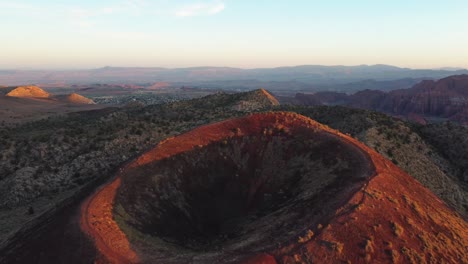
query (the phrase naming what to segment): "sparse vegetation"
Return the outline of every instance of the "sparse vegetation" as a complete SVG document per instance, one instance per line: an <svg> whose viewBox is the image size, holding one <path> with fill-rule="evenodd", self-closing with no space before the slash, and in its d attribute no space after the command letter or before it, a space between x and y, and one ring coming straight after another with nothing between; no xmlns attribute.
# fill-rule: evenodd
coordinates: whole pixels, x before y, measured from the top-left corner
<svg viewBox="0 0 468 264"><path fill-rule="evenodd" d="M119 165L165 138L183 132L200 125L246 114L232 107L240 101L255 100L261 96L251 93L247 99L241 94L227 94L219 93L208 97L165 104L135 107L110 108L47 118L42 120L0 128L0 149L3 149L0 156L0 206L1 210L26 205L38 198L43 197L53 201L62 190L78 190L97 179L102 180L110 176ZM453 125L433 125L425 127L414 127L394 118L375 112L336 106L332 107L267 106L252 111L285 110L302 114L359 139L389 158L427 186L461 213L466 215L466 190L454 189L450 191L444 190L454 185L436 182L435 186L432 179L427 176L436 173L452 179L452 173L461 179L466 171L462 165L456 168L454 174L445 160L454 156L459 164L464 164L464 141L466 130ZM457 150L450 153L443 146L448 139ZM458 131L454 136L436 136L433 134L446 135L450 133L436 132L441 130ZM423 164L414 164L425 155L427 161ZM414 155L420 155L416 160Z"/></svg>
<svg viewBox="0 0 468 264"><path fill-rule="evenodd" d="M375 112L343 107L314 107L261 105L242 103L247 108L239 108L237 102L251 100L241 95L216 94L206 98L155 105L104 109L53 117L38 121L0 127L0 222L1 240L25 223L35 218L67 198L90 186L109 178L121 164L163 140L201 125L243 115L250 112L285 110L300 113L361 140L411 174L461 213L466 215L466 188L463 182L466 178L466 169L463 164L466 159L467 129L453 124L418 126ZM393 223L390 228L392 236L403 237L410 231L404 223L412 224L407 220L401 224ZM409 253L399 248L389 246L386 251L390 258L396 261ZM423 214L424 208L404 198L397 206L408 206L423 217L431 217ZM322 245L339 254L344 250L342 243L335 241L321 241ZM288 130L280 126L264 130L264 138L278 133L288 134ZM301 244L317 237L312 231L293 238ZM372 239L363 244L363 250L370 254L377 248ZM372 192L369 196L384 200L386 195ZM232 129L235 135L243 134L240 129ZM303 147L303 143L299 141L295 149ZM447 146L452 147L458 151L449 151ZM389 228L385 225L375 228ZM229 144L220 142L224 147ZM123 219L129 215L122 214Z"/></svg>
<svg viewBox="0 0 468 264"><path fill-rule="evenodd" d="M163 104L136 107L108 108L51 117L41 120L15 124L0 127L0 232L0 241L12 231L31 219L60 204L62 200L100 182L104 181L114 174L121 164L156 144L163 139L186 131L204 124L242 115L247 112L232 109L237 99L242 99L241 95L232 96L225 94L216 94L206 98ZM23 216L30 206L34 206L35 214L27 217ZM21 211L21 219L14 213L17 209Z"/></svg>

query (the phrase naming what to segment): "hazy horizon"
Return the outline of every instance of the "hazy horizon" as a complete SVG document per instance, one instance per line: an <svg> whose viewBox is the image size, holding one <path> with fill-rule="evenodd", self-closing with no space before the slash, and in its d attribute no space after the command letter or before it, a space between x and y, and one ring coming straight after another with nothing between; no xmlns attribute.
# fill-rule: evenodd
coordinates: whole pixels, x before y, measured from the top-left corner
<svg viewBox="0 0 468 264"><path fill-rule="evenodd" d="M46 1L19 0L14 2L0 0L0 29L2 33L2 46L0 50L0 69L38 69L63 70L100 68L107 65L115 67L153 67L176 68L203 66L245 68L270 68L303 65L346 66L383 64L415 69L431 69L447 67L468 68L468 37L463 30L468 24L468 2L459 0L439 1L408 1L398 0L384 3L370 0L313 2L309 1L281 1L209 0L154 1L142 0L68 1L64 3L54 0Z"/></svg>
<svg viewBox="0 0 468 264"><path fill-rule="evenodd" d="M7 70L30 71L79 71L94 70L106 68L130 68L155 69L160 68L169 70L197 68L227 68L247 70L264 69L288 68L301 67L313 66L322 67L366 67L383 66L396 67L401 69L418 70L444 70L449 71L468 70L468 68L448 66L444 67L424 68L405 67L397 65L382 64L380 63L378 64L366 64L346 65L342 64L330 65L308 64L296 65L280 65L268 67L245 67L223 66L202 65L183 67L175 67L153 66L134 66L116 65L118 66L110 65L106 65L95 67L82 67L78 68L64 67L57 68L39 67L34 68L30 67L4 68L0 68L0 70Z"/></svg>

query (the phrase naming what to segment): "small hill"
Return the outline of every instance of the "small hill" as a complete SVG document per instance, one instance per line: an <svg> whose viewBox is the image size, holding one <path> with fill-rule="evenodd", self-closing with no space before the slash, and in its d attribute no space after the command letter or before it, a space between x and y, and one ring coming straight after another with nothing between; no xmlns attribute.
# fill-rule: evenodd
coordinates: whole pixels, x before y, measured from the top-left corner
<svg viewBox="0 0 468 264"><path fill-rule="evenodd" d="M52 97L54 99L59 102L70 104L79 105L92 104L96 104L94 101L88 98L76 93L72 93L70 94L60 95L56 95Z"/></svg>
<svg viewBox="0 0 468 264"><path fill-rule="evenodd" d="M237 103L233 105L233 109L241 111L250 111L268 107L280 105L278 101L271 93L264 89L259 89L246 93L242 93Z"/></svg>
<svg viewBox="0 0 468 264"><path fill-rule="evenodd" d="M166 82L158 82L154 83L148 87L146 88L152 90L156 90L169 87L170 85L170 83Z"/></svg>
<svg viewBox="0 0 468 264"><path fill-rule="evenodd" d="M264 89L258 89L252 91L237 93L218 92L202 98L197 98L187 101L180 101L175 104L177 105L187 107L191 107L211 109L215 112L217 111L221 111L248 112L256 111L280 105L278 101L271 93Z"/></svg>
<svg viewBox="0 0 468 264"><path fill-rule="evenodd" d="M5 95L12 97L20 97L39 98L49 98L50 96L51 95L39 87L37 86L21 86L14 89Z"/></svg>
<svg viewBox="0 0 468 264"><path fill-rule="evenodd" d="M31 98L45 98L54 99L58 101L75 104L95 104L94 101L81 95L76 93L72 93L68 95L59 95L55 96L50 94L37 86L19 86L21 87L14 88L5 95L10 97Z"/></svg>
<svg viewBox="0 0 468 264"><path fill-rule="evenodd" d="M261 101L267 99L267 102L274 106L279 105L279 103L277 99L268 91L262 88L253 92L255 93L253 94L257 95L257 99L258 99Z"/></svg>
<svg viewBox="0 0 468 264"><path fill-rule="evenodd" d="M76 93L73 93L69 95L66 98L67 101L74 104L97 104L92 100Z"/></svg>

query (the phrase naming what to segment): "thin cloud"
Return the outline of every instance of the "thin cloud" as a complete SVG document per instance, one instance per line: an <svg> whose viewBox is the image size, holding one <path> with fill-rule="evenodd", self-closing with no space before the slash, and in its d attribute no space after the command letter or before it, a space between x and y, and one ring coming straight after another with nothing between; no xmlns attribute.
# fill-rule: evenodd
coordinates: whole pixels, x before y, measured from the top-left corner
<svg viewBox="0 0 468 264"><path fill-rule="evenodd" d="M67 17L72 25L76 26L80 28L89 28L97 25L96 20L101 17L106 16L110 17L114 16L118 14L127 13L135 13L135 10L131 10L124 6L120 6L116 5L114 6L107 6L99 8L84 8L80 7L68 8L68 15Z"/></svg>
<svg viewBox="0 0 468 264"><path fill-rule="evenodd" d="M94 21L93 23L93 18L98 14L92 10L88 9L80 8L72 8L68 10L69 14L69 20L72 25L81 28L89 28L95 25Z"/></svg>
<svg viewBox="0 0 468 264"><path fill-rule="evenodd" d="M222 12L225 8L225 7L224 3L216 1L217 2L205 3L200 3L188 5L181 7L175 14L176 16L181 17L199 16L206 15L213 15Z"/></svg>
<svg viewBox="0 0 468 264"><path fill-rule="evenodd" d="M29 4L21 3L16 3L0 1L0 6L1 8L10 9L30 10L38 9L34 6Z"/></svg>
<svg viewBox="0 0 468 264"><path fill-rule="evenodd" d="M109 15L112 14L116 13L118 9L117 9L113 7L105 7L107 8L102 8L102 13L105 14Z"/></svg>
<svg viewBox="0 0 468 264"><path fill-rule="evenodd" d="M136 7L141 7L147 5L147 1L143 0L127 0L127 3L132 5Z"/></svg>
<svg viewBox="0 0 468 264"><path fill-rule="evenodd" d="M8 15L15 14L20 14L18 15L26 14L30 16L34 15L38 15L44 12L44 9L39 6L36 6L31 4L16 2L0 1L0 14L4 14Z"/></svg>
<svg viewBox="0 0 468 264"><path fill-rule="evenodd" d="M120 7L124 7L126 9L122 10L119 10L125 13L130 14L137 16L139 16L145 13L146 9L149 8L149 4L147 1L143 0L128 0Z"/></svg>

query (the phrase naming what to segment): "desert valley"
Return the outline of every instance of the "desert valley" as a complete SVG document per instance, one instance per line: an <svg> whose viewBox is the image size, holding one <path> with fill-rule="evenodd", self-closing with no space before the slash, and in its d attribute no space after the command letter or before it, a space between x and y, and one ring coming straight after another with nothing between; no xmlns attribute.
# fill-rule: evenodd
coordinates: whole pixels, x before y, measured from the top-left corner
<svg viewBox="0 0 468 264"><path fill-rule="evenodd" d="M138 0L74 1L30 0L0 1L0 236L0 264L422 264L468 264L468 33L468 1L455 0L395 1L356 1Z"/></svg>
<svg viewBox="0 0 468 264"><path fill-rule="evenodd" d="M244 91L205 87L171 86L156 87L139 83L65 85L61 87L11 86L1 88L2 127L0 179L1 263L189 263L304 263L349 261L354 262L408 263L435 262L463 263L467 261L468 169L468 75L453 75L437 80L424 80L407 89L367 90L348 93L337 91L279 91L262 89Z"/></svg>

